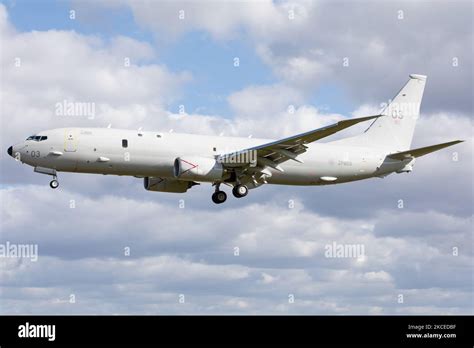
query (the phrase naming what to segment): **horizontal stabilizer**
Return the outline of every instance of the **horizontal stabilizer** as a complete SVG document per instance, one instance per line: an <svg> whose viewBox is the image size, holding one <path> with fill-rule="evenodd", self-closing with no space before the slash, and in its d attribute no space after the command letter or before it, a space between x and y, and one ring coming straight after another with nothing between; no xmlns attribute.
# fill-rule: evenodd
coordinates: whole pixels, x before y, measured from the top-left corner
<svg viewBox="0 0 474 348"><path fill-rule="evenodd" d="M462 140L455 140L457 141L453 141L445 143L429 146L416 149L413 149L388 155L387 157L398 160L403 160L409 158L414 158L419 157L444 148L447 147L463 142Z"/></svg>

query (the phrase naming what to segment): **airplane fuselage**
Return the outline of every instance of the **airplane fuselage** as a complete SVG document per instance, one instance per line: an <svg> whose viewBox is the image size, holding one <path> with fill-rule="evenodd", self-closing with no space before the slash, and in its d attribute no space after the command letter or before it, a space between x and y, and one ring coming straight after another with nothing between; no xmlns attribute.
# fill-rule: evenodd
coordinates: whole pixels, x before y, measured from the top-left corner
<svg viewBox="0 0 474 348"><path fill-rule="evenodd" d="M273 141L268 139L197 135L191 134L169 133L103 128L62 128L39 132L38 136L48 137L44 140L27 140L13 147L13 156L22 162L34 167L54 169L59 172L69 172L168 178L175 179L174 162L177 157L196 156L214 158L219 155ZM289 161L282 164L283 172L269 167L272 175L267 179L269 184L302 185L322 185L353 181L378 176L383 176L400 170L405 166L406 162L396 161L392 164L384 162L387 152L383 149L350 145L343 141L307 144L309 150L298 157L303 163ZM214 180L202 178L204 182Z"/></svg>

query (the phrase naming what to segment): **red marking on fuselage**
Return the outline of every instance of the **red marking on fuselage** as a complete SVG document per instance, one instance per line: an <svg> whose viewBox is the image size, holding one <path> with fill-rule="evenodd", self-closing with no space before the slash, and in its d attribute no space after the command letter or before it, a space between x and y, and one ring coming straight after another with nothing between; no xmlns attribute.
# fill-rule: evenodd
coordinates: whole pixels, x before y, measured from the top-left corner
<svg viewBox="0 0 474 348"><path fill-rule="evenodd" d="M181 159L181 161L186 163L192 167L182 172L181 175L182 175L187 172L199 166L185 160Z"/></svg>

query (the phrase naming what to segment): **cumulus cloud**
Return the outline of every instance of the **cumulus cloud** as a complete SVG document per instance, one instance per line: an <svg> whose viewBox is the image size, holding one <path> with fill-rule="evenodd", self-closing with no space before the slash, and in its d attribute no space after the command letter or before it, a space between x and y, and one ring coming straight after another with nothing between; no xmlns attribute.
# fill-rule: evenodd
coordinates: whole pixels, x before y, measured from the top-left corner
<svg viewBox="0 0 474 348"><path fill-rule="evenodd" d="M268 25L271 20L276 28L281 28L287 14L285 10L286 5L277 6L269 0L254 2L228 2L210 1L204 4L194 1L167 1L159 4L152 1L145 1L140 3L133 1L127 2L132 10L137 22L159 32L163 31L168 34L176 36L189 31L198 30L208 31L217 39L221 40L235 38L240 29L247 30L249 26L253 31L259 32L262 36L274 27Z"/></svg>
<svg viewBox="0 0 474 348"><path fill-rule="evenodd" d="M2 4L0 18L2 30L1 39L3 48L1 57L2 75L2 111L7 122L3 122L5 141L12 142L38 130L69 125L97 126L112 123L117 127L134 126L147 117L149 112L157 118L163 116L166 105L178 97L182 86L192 78L188 72L171 73L165 66L157 64L141 64L154 57L154 50L149 44L121 36L116 37L107 42L95 36L83 35L73 31L61 31L57 30L24 32L16 32L9 23L5 8ZM64 101L93 103L95 108L94 119L79 116L69 117L56 115L56 105Z"/></svg>
<svg viewBox="0 0 474 348"><path fill-rule="evenodd" d="M470 111L472 106L472 57L472 31L466 30L471 24L472 2L447 3L413 2L344 2L344 12L339 5L329 1L289 1L275 2L268 0L255 2L236 2L224 3L208 1L204 4L193 1L156 2L148 1L130 1L129 5L137 23L151 30L161 39L168 34L177 35L195 30L207 32L220 41L232 40L242 36L251 41L260 57L286 83L305 92L314 90L317 86L336 82L343 86L358 102L376 102L387 99L384 90L396 90L409 73L420 73L428 75L433 86L426 94L431 110L446 110ZM180 20L179 11L184 11L185 17Z"/></svg>
<svg viewBox="0 0 474 348"><path fill-rule="evenodd" d="M1 201L10 203L2 206L2 240L17 242L28 240L39 245L39 261L6 259L1 268L2 296L7 312L16 306L15 312L30 312L93 313L96 309L91 303L102 301L99 311L120 312L132 293L136 300L128 302L128 311L138 313L237 312L276 313L293 312L312 313L367 313L377 308L385 313L400 313L412 310L431 313L437 305L453 313L469 310L461 305L458 296L466 297L469 292L469 265L473 256L461 248L459 256L453 255L450 245L464 245L469 237L460 219L450 218L455 225L448 233L436 232L442 215L434 213L423 233L413 233L406 239L410 227L401 225L402 232L392 231L386 213L368 220L329 218L310 211L300 204L295 209L283 204L263 203L224 210L217 215L210 211L124 198L108 197L92 199L67 191L58 193L43 187L30 187L0 190ZM326 258L325 247L334 244L362 244L365 248L365 258ZM414 301L412 293L421 289L442 292L444 296L425 303ZM399 293L405 294L408 304L399 306L396 299ZM399 220L418 220L397 213ZM70 293L77 297L76 305L69 302ZM181 294L187 297L186 304L178 303ZM75 197L75 207L71 208L68 197ZM10 290L11 286L21 290L21 296ZM287 300L290 294L296 298L294 305ZM426 236L438 236L436 241ZM129 256L123 251L129 246ZM134 206L134 214L127 210ZM357 298L357 306L350 305Z"/></svg>

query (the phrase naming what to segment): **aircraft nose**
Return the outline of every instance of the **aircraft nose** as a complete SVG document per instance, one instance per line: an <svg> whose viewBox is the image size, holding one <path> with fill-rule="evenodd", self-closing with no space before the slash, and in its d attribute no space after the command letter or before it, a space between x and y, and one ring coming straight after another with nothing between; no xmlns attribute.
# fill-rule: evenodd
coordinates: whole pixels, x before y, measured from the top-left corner
<svg viewBox="0 0 474 348"><path fill-rule="evenodd" d="M10 146L7 151L9 155L13 157L13 148L14 147Z"/></svg>

